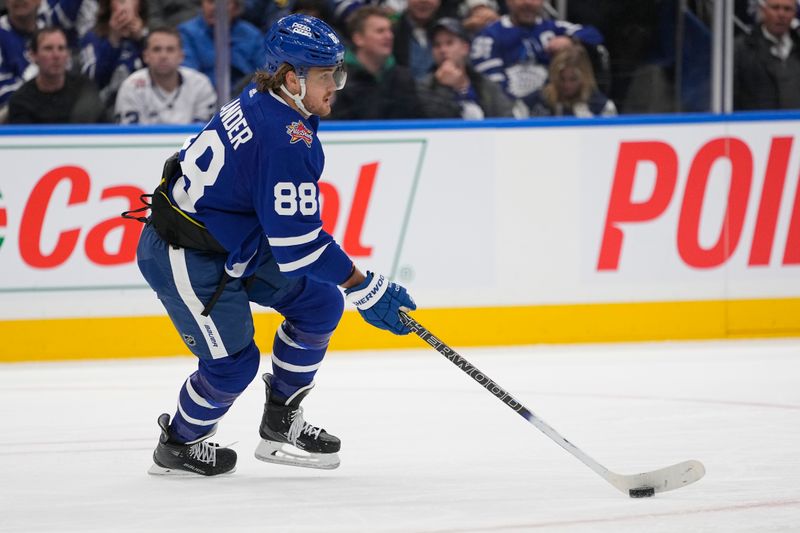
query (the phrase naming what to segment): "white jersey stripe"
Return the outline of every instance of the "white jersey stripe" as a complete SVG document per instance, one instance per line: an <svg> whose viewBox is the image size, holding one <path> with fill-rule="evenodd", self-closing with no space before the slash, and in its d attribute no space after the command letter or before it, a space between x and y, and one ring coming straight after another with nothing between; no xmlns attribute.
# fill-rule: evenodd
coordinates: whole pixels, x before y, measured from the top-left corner
<svg viewBox="0 0 800 533"><path fill-rule="evenodd" d="M233 278L239 278L242 276L250 262L257 254L258 250L256 250L250 258L245 261L241 263L234 263L231 270L226 264L225 269L226 273Z"/></svg>
<svg viewBox="0 0 800 533"><path fill-rule="evenodd" d="M52 25L55 21L55 23L65 29L72 29L73 25L70 19L64 12L60 4L56 4L55 8L52 10L56 20L50 21Z"/></svg>
<svg viewBox="0 0 800 533"><path fill-rule="evenodd" d="M304 235L292 237L282 237L284 238L276 237L268 237L269 246L291 246L309 243L315 240L318 236L322 229L322 226Z"/></svg>
<svg viewBox="0 0 800 533"><path fill-rule="evenodd" d="M6 93L13 92L16 90L23 84L21 80L5 86L1 87L0 88L0 96L4 95Z"/></svg>
<svg viewBox="0 0 800 533"><path fill-rule="evenodd" d="M293 372L311 372L317 370L321 366L322 362L312 365L303 366L295 365L279 360L273 353L272 357L272 361L273 365L288 371Z"/></svg>
<svg viewBox="0 0 800 533"><path fill-rule="evenodd" d="M282 325L277 328L277 334L281 341L290 346L294 348L301 349L306 349L299 345L295 342L287 335L283 329Z"/></svg>
<svg viewBox="0 0 800 533"><path fill-rule="evenodd" d="M198 405L207 408L212 409L216 408L212 405L204 398L196 392L191 383L190 379L186 379L185 385L187 392L192 401Z"/></svg>
<svg viewBox="0 0 800 533"><path fill-rule="evenodd" d="M311 253L295 261L288 263L277 263L281 272L290 272L306 266L312 263L318 259L329 245L328 243Z"/></svg>
<svg viewBox="0 0 800 533"><path fill-rule="evenodd" d="M192 315L203 335L210 351L212 358L217 359L228 355L216 326L211 318L202 315L204 306L195 293L191 284L186 263L185 252L183 248L176 248L169 246L169 258L174 280L179 296L187 307Z"/></svg>
<svg viewBox="0 0 800 533"><path fill-rule="evenodd" d="M188 422L195 425L204 426L210 426L216 424L222 417L217 418L212 420L202 420L194 418L188 415L185 411L181 405L179 400L178 405L178 410L183 418Z"/></svg>
<svg viewBox="0 0 800 533"><path fill-rule="evenodd" d="M491 68L498 67L503 65L503 60L499 58L492 58L475 65L475 68L477 71L482 73Z"/></svg>
<svg viewBox="0 0 800 533"><path fill-rule="evenodd" d="M302 394L302 393L311 389L315 386L315 382L312 381L311 383L299 389L286 400L286 405L288 405L298 396Z"/></svg>

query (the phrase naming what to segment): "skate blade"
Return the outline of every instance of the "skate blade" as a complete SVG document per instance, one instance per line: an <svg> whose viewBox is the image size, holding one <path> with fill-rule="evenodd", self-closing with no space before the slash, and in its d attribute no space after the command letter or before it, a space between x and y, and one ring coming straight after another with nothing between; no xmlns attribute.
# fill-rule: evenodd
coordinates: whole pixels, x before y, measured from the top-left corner
<svg viewBox="0 0 800 533"><path fill-rule="evenodd" d="M262 439L255 450L255 457L260 460L271 463L310 468L330 470L337 468L340 464L340 460L337 453L317 454L306 452L288 444L268 441Z"/></svg>
<svg viewBox="0 0 800 533"><path fill-rule="evenodd" d="M234 473L236 469L236 467L229 471L222 474L218 474L214 476L206 476L198 473L177 469L165 468L153 463L147 472L149 475L188 478L201 478L222 476Z"/></svg>

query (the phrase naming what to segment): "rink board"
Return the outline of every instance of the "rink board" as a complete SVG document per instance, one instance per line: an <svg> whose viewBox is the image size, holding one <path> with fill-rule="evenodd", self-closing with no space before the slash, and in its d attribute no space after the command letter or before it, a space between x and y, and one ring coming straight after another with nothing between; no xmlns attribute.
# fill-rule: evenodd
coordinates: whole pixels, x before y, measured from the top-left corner
<svg viewBox="0 0 800 533"><path fill-rule="evenodd" d="M543 343L589 343L664 340L668 339L691 340L734 338L790 337L800 335L800 299L775 300L671 302L480 308L424 309L413 313L415 318L454 348L471 346L524 345ZM15 344L4 343L1 361L16 361L153 357L190 353L165 316L141 316L137 317L87 318L5 321L0 322L0 338L12 340ZM347 311L331 341L331 350L395 349L420 347L422 341L414 335L399 337L365 324L355 311ZM255 318L256 342L265 352L271 348L274 332L282 317L274 313L256 313ZM740 321L734 328L725 317L735 313Z"/></svg>
<svg viewBox="0 0 800 533"><path fill-rule="evenodd" d="M605 121L558 121L414 122L322 125L327 166L319 189L324 225L362 269L384 272L408 287L421 308L416 317L453 346L800 335L800 141L800 114L737 115L723 121L711 116L622 118ZM120 128L78 129L0 129L0 361L87 357L115 357L188 353L135 266L135 248L141 224L120 220L117 213L138 205L138 196L155 188L164 159L176 150L193 128ZM347 349L415 346L419 339L395 337L367 327L350 308L332 341L332 348ZM256 320L258 343L269 347L278 315L259 311Z"/></svg>

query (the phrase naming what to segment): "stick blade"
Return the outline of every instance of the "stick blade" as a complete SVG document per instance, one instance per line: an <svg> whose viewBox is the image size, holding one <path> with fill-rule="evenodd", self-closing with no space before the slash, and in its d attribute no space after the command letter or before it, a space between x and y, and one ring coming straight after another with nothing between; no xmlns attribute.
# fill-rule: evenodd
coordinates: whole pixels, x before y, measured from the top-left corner
<svg viewBox="0 0 800 533"><path fill-rule="evenodd" d="M654 471L628 475L609 473L608 481L624 494L629 495L631 489L652 488L655 493L664 492L677 489L693 483L701 479L705 474L705 468L701 462L694 460L689 460Z"/></svg>

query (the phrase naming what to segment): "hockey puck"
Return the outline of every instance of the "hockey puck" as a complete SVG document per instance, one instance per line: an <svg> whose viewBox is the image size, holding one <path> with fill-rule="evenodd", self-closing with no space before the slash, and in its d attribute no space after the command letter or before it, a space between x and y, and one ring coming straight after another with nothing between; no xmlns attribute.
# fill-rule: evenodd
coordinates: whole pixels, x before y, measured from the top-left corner
<svg viewBox="0 0 800 533"><path fill-rule="evenodd" d="M638 498L653 497L655 493L654 487L641 487L639 488L629 489L629 496L632 498Z"/></svg>

